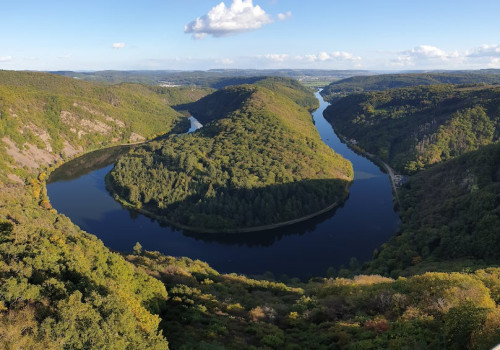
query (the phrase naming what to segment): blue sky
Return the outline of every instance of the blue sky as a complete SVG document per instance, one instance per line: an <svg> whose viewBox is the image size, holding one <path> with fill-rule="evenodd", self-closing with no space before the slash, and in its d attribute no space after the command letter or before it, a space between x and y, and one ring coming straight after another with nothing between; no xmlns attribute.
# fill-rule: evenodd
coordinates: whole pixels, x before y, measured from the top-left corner
<svg viewBox="0 0 500 350"><path fill-rule="evenodd" d="M367 1L355 0L224 0L222 5L220 0L120 0L51 0L1 0L0 21L3 33L0 37L0 69L64 70L141 69L280 68L360 69L381 70L456 69L500 68L500 0L451 1L445 0L371 0Z"/></svg>

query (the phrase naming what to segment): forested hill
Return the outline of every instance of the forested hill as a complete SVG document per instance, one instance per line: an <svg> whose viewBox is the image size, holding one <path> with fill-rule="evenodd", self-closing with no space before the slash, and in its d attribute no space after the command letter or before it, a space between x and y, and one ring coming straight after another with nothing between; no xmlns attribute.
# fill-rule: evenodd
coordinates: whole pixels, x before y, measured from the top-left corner
<svg viewBox="0 0 500 350"><path fill-rule="evenodd" d="M321 93L324 98L331 101L337 98L342 97L350 93L356 92L379 91L396 88L410 87L414 86L423 85L456 84L500 84L500 70L491 70L483 71L460 71L454 72L432 73L387 74L363 76L355 76L333 82L323 89Z"/></svg>
<svg viewBox="0 0 500 350"><path fill-rule="evenodd" d="M32 167L25 166L1 148L4 162L0 167L0 347L7 349L162 349L244 349L411 348L440 349L490 349L500 342L500 268L492 268L460 273L427 273L406 278L392 279L375 275L347 278L349 271L339 271L339 278L317 278L307 283L290 280L286 284L270 280L257 280L234 274L220 274L203 262L142 251L137 246L134 255L122 255L111 251L93 235L83 232L65 216L56 212L44 198L47 166L52 160L25 151L32 148L27 142L46 147L47 155L61 157L49 138L50 149L44 143L45 133L31 133L22 127L31 122L47 132L55 130L70 143L79 140L78 135L59 123L57 117L66 109L44 108L53 96L66 108L73 106L76 123L72 127L84 127L89 122L116 123L97 113L104 113L115 120L122 120L130 134L134 132L146 137L156 133L167 132L176 123L170 118L159 124L164 112L174 113L165 105L186 104L202 96L207 91L143 87L138 85L104 86L36 73L0 72L2 79L0 98L0 130L3 136L15 138L27 160L37 160ZM249 137L251 129L273 140L269 127L280 126L279 142L292 141L309 150L310 161L330 169L330 164L321 162L322 144L313 136L303 136L312 131L311 118L306 109L294 104L287 98L259 87L241 109L211 124L217 140L232 134ZM458 157L450 168L450 176L463 173L462 161L471 170L460 190L468 189L484 198L491 187L484 187L488 165L482 168L472 165L497 164L498 148L489 148L483 163ZM81 135L82 151L130 139L116 130L118 141L112 132L97 137L91 132ZM196 143L202 140L201 131L196 135L176 138L180 146L187 146L183 162L189 167L191 150L200 150ZM303 165L307 159L285 160L266 149L264 160L271 158L271 166ZM278 120L273 124L266 123L260 130L257 125L230 123L239 116L253 115L255 120ZM238 138L244 147L251 147L252 160L260 160L262 150ZM290 130L301 131L297 139L280 138ZM494 222L489 214L477 229ZM144 103L153 103L154 109L142 111ZM227 158L219 157L214 165L223 164ZM279 118L286 115L286 131ZM151 143L157 151L164 143ZM77 109L73 102L90 109ZM127 119L138 115L143 117L133 121ZM349 164L339 158L339 162L349 168ZM261 101L256 107L251 101ZM391 255L386 262L393 263Z"/></svg>
<svg viewBox="0 0 500 350"><path fill-rule="evenodd" d="M158 329L160 321L158 314L164 310L167 297L166 289L160 282L138 270L119 255L110 251L97 238L82 231L67 218L52 209L47 198L45 183L50 166L67 157L108 145L141 140L172 131L186 119L168 105L191 102L207 94L206 90L155 88L131 84L114 86L95 84L43 73L0 71L0 344L3 349L168 349L168 343Z"/></svg>
<svg viewBox="0 0 500 350"><path fill-rule="evenodd" d="M439 269L460 269L477 264L499 264L500 257L500 144L496 143L444 162L411 176L408 182L400 191L401 204L402 228L400 234L390 240L370 264L372 272L381 273L391 272L396 276L403 270L416 272Z"/></svg>
<svg viewBox="0 0 500 350"><path fill-rule="evenodd" d="M353 178L352 165L324 144L313 124L309 110L315 107L312 91L294 87L296 83L272 79L256 84L226 88L202 99L189 109L207 125L193 134L172 137L166 140L150 143L121 158L110 175L109 179L113 189L129 203L160 216L172 223L201 231L230 231L285 222L312 214L342 201L347 193L347 186Z"/></svg>
<svg viewBox="0 0 500 350"><path fill-rule="evenodd" d="M148 87L136 84L107 85L95 84L45 73L0 71L0 167L12 166L16 169L10 178L16 174L21 177L42 165L53 164L60 160L88 150L114 144L141 141L172 130L175 126L188 121L181 114L172 109L171 105L191 102L207 94L209 90Z"/></svg>
<svg viewBox="0 0 500 350"><path fill-rule="evenodd" d="M257 91L257 87L264 87L271 91L272 94L280 94L290 99L298 105L312 111L319 107L319 102L314 96L310 90L295 80L276 77L266 77L251 85L231 86L217 91L193 103L183 105L182 108L188 109L190 113L195 116L203 125L213 120L222 118L234 111L239 109L252 94Z"/></svg>
<svg viewBox="0 0 500 350"><path fill-rule="evenodd" d="M349 139L354 139L361 148L376 155L401 172L412 173L435 163L461 155L485 145L498 142L500 134L500 86L470 86L436 85L397 89L376 92L352 94L338 100L326 109L325 116L335 127L338 132Z"/></svg>

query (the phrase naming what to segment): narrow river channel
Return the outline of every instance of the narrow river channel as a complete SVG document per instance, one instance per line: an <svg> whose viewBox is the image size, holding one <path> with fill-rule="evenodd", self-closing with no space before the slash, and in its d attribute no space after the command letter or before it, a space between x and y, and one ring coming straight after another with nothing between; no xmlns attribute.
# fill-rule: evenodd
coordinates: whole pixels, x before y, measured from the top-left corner
<svg viewBox="0 0 500 350"><path fill-rule="evenodd" d="M177 229L171 226L161 225L156 221L123 207L110 196L105 187L104 177L111 169L118 156L127 150L129 146L119 147L93 152L66 163L52 173L47 186L48 194L53 207L67 216L84 230L97 236L111 249L119 251L130 251L138 240L146 250L159 251L167 255L184 256L205 261L220 272L232 272L258 275L268 271L278 277L285 275L304 279L315 276L324 276L329 267L339 268L343 263L346 267L353 256L361 262L368 260L374 250L395 233L399 224L399 218L393 208L392 191L389 177L368 159L352 151L337 136L323 116L323 111L329 104L317 93L321 105L313 114L315 124L324 142L353 163L355 174L349 197L342 207L307 221L283 228L273 230L233 235L199 234ZM196 120L192 119L190 132L195 129Z"/></svg>

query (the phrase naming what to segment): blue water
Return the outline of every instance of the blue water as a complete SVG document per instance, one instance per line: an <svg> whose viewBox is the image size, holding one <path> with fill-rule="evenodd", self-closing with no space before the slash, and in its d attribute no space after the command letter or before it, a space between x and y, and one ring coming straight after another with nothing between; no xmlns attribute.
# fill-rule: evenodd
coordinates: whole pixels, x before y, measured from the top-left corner
<svg viewBox="0 0 500 350"><path fill-rule="evenodd" d="M226 235L192 233L164 225L135 212L125 209L111 197L105 188L104 177L113 168L112 159L94 166L97 170L79 170L82 163L95 161L91 153L63 165L53 173L47 187L50 200L54 208L69 217L84 230L97 236L111 249L119 251L130 251L138 240L146 250L152 250L175 256L184 256L205 261L221 272L233 272L257 275L269 271L278 277L284 274L290 277L306 278L324 275L329 267L337 268L342 264L347 266L351 257L355 257L361 262L369 260L373 251L395 233L399 224L399 218L393 207L392 193L389 177L370 161L349 149L335 134L332 127L324 118L322 112L329 105L317 94L321 107L313 113L315 124L324 142L353 163L355 174L349 197L342 207L305 222L279 229L254 233Z"/></svg>

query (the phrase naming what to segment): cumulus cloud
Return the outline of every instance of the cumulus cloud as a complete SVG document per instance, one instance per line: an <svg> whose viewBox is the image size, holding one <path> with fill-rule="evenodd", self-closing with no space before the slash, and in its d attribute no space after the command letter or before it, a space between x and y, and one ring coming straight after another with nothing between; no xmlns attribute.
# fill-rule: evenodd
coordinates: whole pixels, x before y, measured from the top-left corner
<svg viewBox="0 0 500 350"><path fill-rule="evenodd" d="M12 61L12 56L0 56L0 62L7 62Z"/></svg>
<svg viewBox="0 0 500 350"><path fill-rule="evenodd" d="M304 59L311 62L337 61L358 61L362 58L351 53L342 51L334 51L336 52L329 53L325 52L321 52L317 54L307 54L302 57L298 56L299 59Z"/></svg>
<svg viewBox="0 0 500 350"><path fill-rule="evenodd" d="M448 55L446 52L436 47L428 45L421 45L408 50L403 52L403 55L410 57L423 58L430 58L447 59Z"/></svg>
<svg viewBox="0 0 500 350"><path fill-rule="evenodd" d="M283 62L289 58L289 55L287 54L268 54L264 55L264 59L265 58L272 61L277 62Z"/></svg>
<svg viewBox="0 0 500 350"><path fill-rule="evenodd" d="M399 52L397 58L391 60L390 63L393 66L397 66L402 67L407 66L438 65L456 63L464 59L464 55L459 53L458 51L447 52L437 47L429 45L420 45L410 49Z"/></svg>
<svg viewBox="0 0 500 350"><path fill-rule="evenodd" d="M252 0L234 0L229 8L223 2L212 8L206 15L197 18L193 21L184 26L184 33L192 34L195 39L202 39L208 35L216 37L221 37L257 29L264 25L272 22L270 16L258 5L254 6Z"/></svg>
<svg viewBox="0 0 500 350"><path fill-rule="evenodd" d="M285 20L291 17L292 15L291 11L287 11L286 13L279 13L277 16L279 20Z"/></svg>
<svg viewBox="0 0 500 350"><path fill-rule="evenodd" d="M112 44L112 48L117 49L121 49L125 47L125 43L121 42L117 42Z"/></svg>
<svg viewBox="0 0 500 350"><path fill-rule="evenodd" d="M466 52L466 56L469 57L483 57L496 58L500 57L500 45L496 44L498 45L482 45L481 47L470 50L471 51Z"/></svg>

